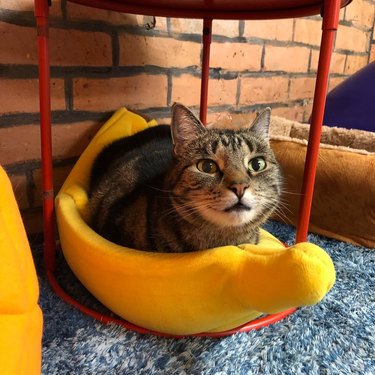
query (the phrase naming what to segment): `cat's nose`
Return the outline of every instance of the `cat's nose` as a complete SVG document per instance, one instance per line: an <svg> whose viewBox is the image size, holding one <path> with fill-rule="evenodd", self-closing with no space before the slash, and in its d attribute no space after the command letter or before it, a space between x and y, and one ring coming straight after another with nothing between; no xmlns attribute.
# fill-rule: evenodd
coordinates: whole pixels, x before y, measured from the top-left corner
<svg viewBox="0 0 375 375"><path fill-rule="evenodd" d="M236 194L239 199L241 199L242 198L244 194L246 189L248 188L248 184L244 183L235 183L231 185L230 184L229 189L232 191Z"/></svg>

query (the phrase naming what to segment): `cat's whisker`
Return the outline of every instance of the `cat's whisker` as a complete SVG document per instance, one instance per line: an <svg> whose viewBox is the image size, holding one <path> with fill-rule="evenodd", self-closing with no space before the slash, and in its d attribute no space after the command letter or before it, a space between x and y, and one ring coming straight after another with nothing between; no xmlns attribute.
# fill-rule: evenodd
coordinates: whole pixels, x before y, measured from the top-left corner
<svg viewBox="0 0 375 375"><path fill-rule="evenodd" d="M265 204L266 208L267 208L270 210L274 209L273 210L273 215L275 215L275 214L281 218L285 223L290 223L290 221L288 217L284 211L285 210L290 211L288 212L292 213L290 209L284 203L280 201L276 202L269 202Z"/></svg>
<svg viewBox="0 0 375 375"><path fill-rule="evenodd" d="M190 217L194 214L197 214L199 208L203 208L207 207L207 204L205 203L198 206L195 203L194 207L191 203L192 202L187 202L183 204L176 204L168 210L164 211L161 216L162 217L164 218L174 213L175 217L179 217L182 219ZM175 210L181 209L184 213L184 217L180 217L182 216Z"/></svg>
<svg viewBox="0 0 375 375"><path fill-rule="evenodd" d="M291 214L292 214L292 212L288 204L282 200L279 200L277 203L276 208L282 208L287 211Z"/></svg>
<svg viewBox="0 0 375 375"><path fill-rule="evenodd" d="M284 194L289 195L293 195L302 196L302 193L300 192L292 192L285 190L281 190L281 194L283 195Z"/></svg>
<svg viewBox="0 0 375 375"><path fill-rule="evenodd" d="M160 192L167 193L166 197L169 197L169 194L173 193L173 190L163 189L156 187L152 185L145 184L144 186L153 190Z"/></svg>
<svg viewBox="0 0 375 375"><path fill-rule="evenodd" d="M257 195L265 200L261 203L263 207L265 207L268 211L272 211L275 212L278 210L282 212L282 214L286 217L285 213L284 213L283 209L290 211L287 205L283 202L277 197L272 196L268 196L263 194L264 195Z"/></svg>
<svg viewBox="0 0 375 375"><path fill-rule="evenodd" d="M289 224L290 224L290 220L283 210L279 208L276 208L273 213L273 215L275 215L281 219L284 223Z"/></svg>
<svg viewBox="0 0 375 375"><path fill-rule="evenodd" d="M290 215L292 213L288 207L285 207L281 205L275 207L273 214L275 214L279 216L286 222L290 222L290 218L289 220L287 213L284 211L289 211Z"/></svg>

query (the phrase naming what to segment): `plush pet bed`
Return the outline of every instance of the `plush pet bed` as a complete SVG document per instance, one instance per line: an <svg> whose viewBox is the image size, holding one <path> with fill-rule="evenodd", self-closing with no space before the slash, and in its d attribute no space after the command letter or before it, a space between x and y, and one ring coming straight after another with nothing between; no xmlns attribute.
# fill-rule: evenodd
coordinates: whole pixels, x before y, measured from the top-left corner
<svg viewBox="0 0 375 375"><path fill-rule="evenodd" d="M322 134L310 224L310 231L326 236L358 245L375 248L375 133L366 131L323 126ZM309 125L274 117L271 122L272 146L278 160L281 164L284 172L286 193L282 199L287 206L284 210L284 215L280 219L293 224L297 224L299 201L307 144Z"/></svg>
<svg viewBox="0 0 375 375"><path fill-rule="evenodd" d="M64 255L73 272L94 296L115 313L130 322L150 330L177 335L224 331L237 327L265 313L276 313L292 307L315 304L329 291L335 281L335 271L330 257L321 249L313 244L301 243L287 249L276 238L262 230L260 245L229 246L182 254L154 253L125 248L112 243L95 233L85 222L87 215L87 191L90 169L96 155L108 143L120 137L130 135L147 127L157 125L154 121L147 122L141 117L122 108L104 125L81 156L56 198L56 208L61 244Z"/></svg>

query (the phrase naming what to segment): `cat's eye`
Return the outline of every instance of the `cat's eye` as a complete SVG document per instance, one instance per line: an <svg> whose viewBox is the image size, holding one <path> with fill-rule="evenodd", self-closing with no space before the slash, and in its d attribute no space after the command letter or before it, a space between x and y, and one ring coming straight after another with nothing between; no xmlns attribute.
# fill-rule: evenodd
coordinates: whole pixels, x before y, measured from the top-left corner
<svg viewBox="0 0 375 375"><path fill-rule="evenodd" d="M211 174L213 174L217 172L218 171L218 167L216 163L214 161L207 159L201 159L196 165L198 170L204 173Z"/></svg>
<svg viewBox="0 0 375 375"><path fill-rule="evenodd" d="M266 167L267 165L265 160L261 157L256 157L249 161L248 167L249 171L253 173L257 173L263 171Z"/></svg>

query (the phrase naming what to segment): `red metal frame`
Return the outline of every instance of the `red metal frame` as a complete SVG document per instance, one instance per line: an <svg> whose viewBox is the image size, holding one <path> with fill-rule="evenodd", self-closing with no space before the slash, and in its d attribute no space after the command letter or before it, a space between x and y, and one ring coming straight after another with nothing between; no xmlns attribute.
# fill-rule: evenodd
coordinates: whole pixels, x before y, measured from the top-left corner
<svg viewBox="0 0 375 375"><path fill-rule="evenodd" d="M203 33L202 40L203 44L202 59L201 87L200 110L200 118L201 122L205 125L206 124L207 112L208 95L209 73L210 47L212 36L212 19L204 19L203 24Z"/></svg>
<svg viewBox="0 0 375 375"><path fill-rule="evenodd" d="M105 324L115 323L125 328L141 334L150 334L161 337L180 338L185 337L182 335L173 335L147 329L144 328L131 323L123 319L114 317L100 313L83 305L74 299L62 289L52 272L48 272L47 276L50 284L55 293L61 298L85 314ZM258 329L265 327L278 321L293 313L296 309L292 308L276 314L272 314L256 319L241 326L233 329L221 332L205 332L192 335L192 336L203 337L212 337L216 338L223 337L240 332L247 332L253 329Z"/></svg>
<svg viewBox="0 0 375 375"><path fill-rule="evenodd" d="M49 52L48 47L48 0L35 0L35 14L37 25L39 69L40 117L43 199L44 241L44 257L47 277L55 293L84 313L104 323L115 322L129 329L142 333L150 333L163 336L169 336L162 333L151 331L134 325L121 319L103 315L80 304L67 294L60 286L55 277L55 268L56 248L54 232L53 160L52 155ZM329 69L335 33L337 29L340 5L345 6L352 0L324 0L324 9L322 29L322 36L312 114L312 119L307 150L296 238L296 242L306 241L312 201L321 132L329 74ZM204 18L201 90L200 117L202 122L206 123L208 92L210 48L213 19L264 19L302 16L316 13L317 7L308 7L297 9L283 10L255 12L235 10L231 11L216 10L211 12L207 10L164 9L155 6L145 7L145 0L135 5L129 1L77 0L69 0L88 6L109 9L131 13L198 18ZM244 332L266 326L279 320L292 313L296 309L291 309L284 312L255 320L236 329L218 333L203 333L195 336L221 337L237 332Z"/></svg>
<svg viewBox="0 0 375 375"><path fill-rule="evenodd" d="M315 88L308 145L307 148L302 189L302 194L300 203L298 221L296 238L296 242L302 242L306 241L307 237L313 194L320 141L326 100L330 65L334 39L338 24L340 5L338 0L332 1L326 0L324 10L322 28L322 35L319 58L316 83Z"/></svg>
<svg viewBox="0 0 375 375"><path fill-rule="evenodd" d="M42 174L43 202L44 238L44 258L46 270L54 272L55 268L55 251L54 228L54 205L53 172L52 142L51 129L51 110L50 87L50 73L48 35L48 19L49 13L48 2L45 0L35 0L35 14L37 26L38 51L39 71L40 120L41 152Z"/></svg>

